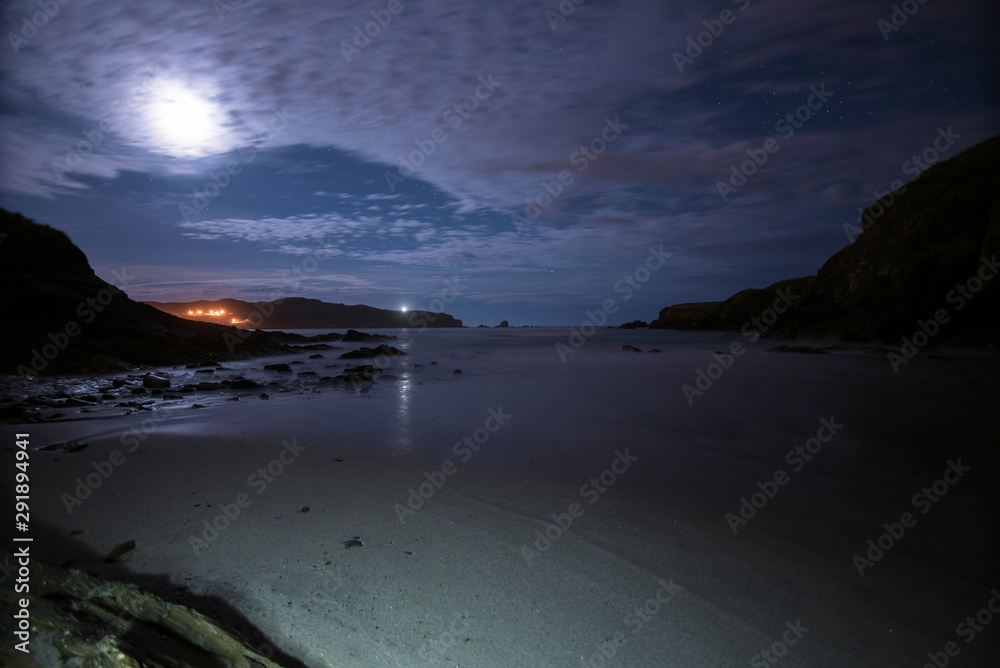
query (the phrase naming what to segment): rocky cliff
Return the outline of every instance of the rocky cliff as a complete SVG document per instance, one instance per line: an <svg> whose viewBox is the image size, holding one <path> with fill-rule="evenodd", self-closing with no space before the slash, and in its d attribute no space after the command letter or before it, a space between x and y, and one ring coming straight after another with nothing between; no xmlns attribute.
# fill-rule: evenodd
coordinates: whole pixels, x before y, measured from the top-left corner
<svg viewBox="0 0 1000 668"><path fill-rule="evenodd" d="M779 282L762 290L745 290L722 302L676 305L663 309L651 327L681 329L738 329L747 318L761 315L779 288L791 289L798 297L788 313L780 317L769 332L784 337L833 338L844 341L886 341L895 343L921 329L935 342L983 346L1000 344L1000 279L996 278L1000 248L1000 136L982 143L928 169L903 188L880 199L865 210L860 223L846 222L844 227L855 241L831 257L815 276Z"/></svg>
<svg viewBox="0 0 1000 668"><path fill-rule="evenodd" d="M288 352L287 341L262 332L237 331L235 327L183 320L128 298L125 291L96 277L84 253L61 231L29 220L21 215L0 209L0 278L4 287L0 299L0 310L5 316L5 325L0 334L0 373L35 374L111 372L139 367L187 363L209 359L220 360Z"/></svg>

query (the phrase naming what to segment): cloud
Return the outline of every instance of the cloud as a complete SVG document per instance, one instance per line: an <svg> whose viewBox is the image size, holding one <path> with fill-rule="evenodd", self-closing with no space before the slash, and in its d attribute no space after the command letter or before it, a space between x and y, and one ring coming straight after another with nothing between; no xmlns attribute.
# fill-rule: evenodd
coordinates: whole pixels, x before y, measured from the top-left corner
<svg viewBox="0 0 1000 668"><path fill-rule="evenodd" d="M291 263L314 254L352 267L335 274L362 276L351 263L390 267L408 279L455 267L510 283L479 288L485 300L506 295L600 295L654 243L675 254L663 275L743 288L740 277L809 271L846 241L839 227L897 178L908 156L925 148L941 125L963 134L955 152L998 132L992 25L996 10L988 0L927 4L886 42L875 24L891 10L885 0L665 3L658 0L588 2L553 27L544 14L559 3L518 0L501 3L403 2L403 9L355 52L344 48L386 3L246 2L220 16L212 3L73 0L16 53L1 60L2 95L0 187L8 197L62 199L75 220L79 197L134 206L119 218L147 215L206 256L238 249L283 254ZM824 84L835 93L830 102L724 203L715 185L775 132L775 122L804 102L811 86ZM243 148L240 182L198 214L212 219L181 222L176 203L189 201L227 151ZM726 8L737 17L679 73L674 58ZM52 165L105 121L102 142L60 180ZM0 18L10 31L39 9L34 0L7 2ZM547 196L551 203L519 235L508 218ZM612 141L603 135L614 120L628 127ZM556 197L551 189L562 171L573 177ZM275 124L277 110L284 110L288 122Z"/></svg>
<svg viewBox="0 0 1000 668"><path fill-rule="evenodd" d="M729 109L696 101L707 76L748 99L756 94L784 94L833 75L821 75L825 54L814 47L818 42L839 50L840 69L865 66L884 45L874 23L887 8L878 3L825 1L805 6L789 1L712 7L666 7L655 1L587 4L552 30L541 6L529 0L457 10L445 0L405 3L401 12L347 62L342 48L383 4L370 2L351 5L246 3L220 18L210 3L114 3L79 0L65 7L3 70L5 81L86 126L107 115L143 81L143 72L156 71L157 88L139 99L118 130L126 147L160 156L192 143L205 128L176 126L165 136L154 121L172 108L156 96L169 89L202 101L212 127L210 151L236 148L266 129L274 110L286 108L291 122L273 141L274 147L301 144L337 146L388 166L415 152L438 130L444 136L414 175L438 185L458 199L460 214L486 207L509 210L539 189L540 182L567 168L573 152L599 135L606 118L618 115L632 128L577 184L575 195L598 191L608 183L648 182L653 176L689 181L701 174L698 165L721 148L712 130L758 102L730 95ZM677 72L671 55L727 6L738 16L685 73ZM955 22L959 9L924 7L905 29L919 31ZM878 53L884 70L905 66L912 52L902 39ZM36 7L32 2L11 3L4 17L8 26ZM104 174L131 158L125 148L98 172ZM13 185L23 191L45 177L36 172ZM853 85L878 94L880 84L861 76ZM754 76L760 66L777 76ZM682 129L700 127L702 139ZM0 129L5 140L11 136L9 127ZM778 64L798 60L790 70ZM438 47L426 48L429 34Z"/></svg>

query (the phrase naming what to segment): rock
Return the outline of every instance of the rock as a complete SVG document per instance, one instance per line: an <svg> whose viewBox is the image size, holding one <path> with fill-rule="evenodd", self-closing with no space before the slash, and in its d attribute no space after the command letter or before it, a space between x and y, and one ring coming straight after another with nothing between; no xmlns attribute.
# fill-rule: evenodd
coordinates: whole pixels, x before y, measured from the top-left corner
<svg viewBox="0 0 1000 668"><path fill-rule="evenodd" d="M504 320L498 325L498 327L503 328L507 328L510 326L509 325L508 321Z"/></svg>
<svg viewBox="0 0 1000 668"><path fill-rule="evenodd" d="M259 396L259 398L263 400L267 400L269 399L269 395L266 393L261 393Z"/></svg>
<svg viewBox="0 0 1000 668"><path fill-rule="evenodd" d="M639 348L628 344L626 344L622 346L622 350L625 351L637 352L641 352L643 351Z"/></svg>
<svg viewBox="0 0 1000 668"><path fill-rule="evenodd" d="M144 395L147 394L147 390L144 388L139 387L141 388L133 388L130 393L134 396Z"/></svg>
<svg viewBox="0 0 1000 668"><path fill-rule="evenodd" d="M71 397L66 399L62 405L68 407L93 406L95 403L77 398ZM142 393L145 393L144 389ZM135 394L135 391L132 392Z"/></svg>
<svg viewBox="0 0 1000 668"><path fill-rule="evenodd" d="M195 403L196 404L192 404L190 408L193 409L198 409L205 408L206 406L201 404Z"/></svg>
<svg viewBox="0 0 1000 668"><path fill-rule="evenodd" d="M268 364L264 366L265 370L273 371L286 372L291 372L291 368L288 364L284 363L278 363L274 364Z"/></svg>
<svg viewBox="0 0 1000 668"><path fill-rule="evenodd" d="M212 381L203 381L196 384L196 389L200 391L210 391L219 390L223 388L222 382Z"/></svg>
<svg viewBox="0 0 1000 668"><path fill-rule="evenodd" d="M317 373L313 371L304 371L297 373L298 377L304 377L317 376Z"/></svg>
<svg viewBox="0 0 1000 668"><path fill-rule="evenodd" d="M649 324L640 320L636 320L629 323L625 323L620 325L619 329L632 329L645 328L649 326Z"/></svg>
<svg viewBox="0 0 1000 668"><path fill-rule="evenodd" d="M315 354L309 355L309 359L320 359L324 358L324 355L320 354L321 353L317 353Z"/></svg>
<svg viewBox="0 0 1000 668"><path fill-rule="evenodd" d="M196 371L193 373L200 374L213 374L215 373L215 369L201 369Z"/></svg>
<svg viewBox="0 0 1000 668"><path fill-rule="evenodd" d="M261 386L255 381L239 376L227 381L223 381L223 384L229 388L238 390L253 389Z"/></svg>
<svg viewBox="0 0 1000 668"><path fill-rule="evenodd" d="M375 348L363 347L356 350L347 352L340 355L340 358L352 359L363 358L371 358L378 357L382 355L390 356L405 355L406 353L394 347L385 344L381 344Z"/></svg>
<svg viewBox="0 0 1000 668"><path fill-rule="evenodd" d="M393 336L369 334L357 331L353 329L349 329L343 338L343 341L348 342L371 342L388 340L397 338Z"/></svg>
<svg viewBox="0 0 1000 668"><path fill-rule="evenodd" d="M653 348L648 351L648 352L653 353L662 353L662 350L658 348Z"/></svg>
<svg viewBox="0 0 1000 668"><path fill-rule="evenodd" d="M88 447L88 444L75 440L62 443L57 443L42 447L40 450L47 451L57 451L67 453L72 453L80 451Z"/></svg>
<svg viewBox="0 0 1000 668"><path fill-rule="evenodd" d="M304 506L300 508L299 512L302 513L307 513L310 511L310 507L308 506Z"/></svg>
<svg viewBox="0 0 1000 668"><path fill-rule="evenodd" d="M136 545L134 540L129 540L118 545L110 552L105 556L104 561L107 563L112 563L118 560L118 559L134 549Z"/></svg>
<svg viewBox="0 0 1000 668"><path fill-rule="evenodd" d="M454 369L453 374L458 375L462 374L464 372L460 369L456 369L458 368Z"/></svg>
<svg viewBox="0 0 1000 668"><path fill-rule="evenodd" d="M347 374L363 374L373 376L382 373L382 371L373 365L366 364L364 365L359 365L352 367L345 367L344 372Z"/></svg>
<svg viewBox="0 0 1000 668"><path fill-rule="evenodd" d="M144 665L201 666L223 666L269 668L302 664L280 653L268 658L254 650L254 646L263 647L258 630L243 628L256 636L255 642L245 642L237 635L203 614L183 605L168 602L131 584L105 580L80 571L50 566L32 556L30 622L38 631L31 636L30 650L33 657L45 659L37 665L68 666L99 666L103 668L131 668ZM17 609L14 597L0 597L0 614L5 620L14 618ZM5 563L17 561L9 552L0 549L0 561ZM27 663L16 661L13 665L36 665L29 658Z"/></svg>

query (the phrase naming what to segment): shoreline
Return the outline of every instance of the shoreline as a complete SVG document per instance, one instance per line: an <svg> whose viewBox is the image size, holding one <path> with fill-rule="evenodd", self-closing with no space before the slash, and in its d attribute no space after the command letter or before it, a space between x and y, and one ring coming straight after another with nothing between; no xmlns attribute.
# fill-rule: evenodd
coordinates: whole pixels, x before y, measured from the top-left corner
<svg viewBox="0 0 1000 668"><path fill-rule="evenodd" d="M150 414L27 425L37 446L78 438L89 445L78 453L38 452L37 512L52 533L37 544L56 560L75 544L80 566L103 576L166 581L227 602L280 648L310 666L453 664L464 665L596 665L602 650L624 665L706 665L748 662L798 619L809 630L781 662L789 666L853 664L913 663L949 639L950 629L986 599L999 550L988 509L995 506L996 434L994 356L926 361L899 375L888 374L870 354L778 355L754 348L693 406L686 406L678 387L712 351L715 338L658 356L624 353L615 338L564 366L545 343L513 364L488 347L439 348L421 344L367 394L298 390L253 403L220 401L203 410L169 410L131 453L121 439ZM915 525L860 577L852 559L908 508L918 517ZM909 501L956 458L973 468L924 516ZM735 535L725 518L782 468L791 479ZM60 498L117 449L125 459L71 515ZM831 416L844 426L800 471L786 461L787 452L806 443ZM580 488L613 468L617 451L639 458L596 494ZM396 512L421 485L445 480L412 514ZM227 508L238 515L196 554L189 538L205 538L205 520L223 526ZM962 653L969 666L996 647L995 635L986 634ZM119 564L104 565L98 557L126 539L137 545ZM465 462L454 448L480 429L489 435ZM306 448L264 477L250 478L280 459L285 441ZM492 433L486 420L497 411L512 417ZM573 401L552 402L553 393L568 391ZM657 614L635 616L651 599ZM449 458L456 471L442 473Z"/></svg>

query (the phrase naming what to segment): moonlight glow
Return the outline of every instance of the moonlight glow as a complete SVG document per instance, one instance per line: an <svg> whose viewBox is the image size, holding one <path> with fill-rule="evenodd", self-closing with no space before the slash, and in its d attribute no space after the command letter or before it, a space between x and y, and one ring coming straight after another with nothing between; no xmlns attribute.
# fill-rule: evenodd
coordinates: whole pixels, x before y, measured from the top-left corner
<svg viewBox="0 0 1000 668"><path fill-rule="evenodd" d="M224 131L220 124L223 111L208 100L181 84L174 82L166 82L157 88L148 106L149 124L154 140L162 152L178 157L200 157L224 151Z"/></svg>

